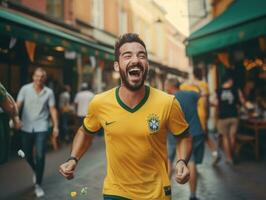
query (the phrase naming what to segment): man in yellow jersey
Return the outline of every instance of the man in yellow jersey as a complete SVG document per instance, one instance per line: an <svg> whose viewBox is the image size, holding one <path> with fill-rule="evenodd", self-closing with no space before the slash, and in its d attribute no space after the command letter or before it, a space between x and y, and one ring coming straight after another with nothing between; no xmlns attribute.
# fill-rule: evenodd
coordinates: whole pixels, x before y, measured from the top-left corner
<svg viewBox="0 0 266 200"><path fill-rule="evenodd" d="M149 67L148 63L146 47L144 43L137 34L132 33L128 33L121 36L115 45L115 56L114 69L120 73L121 81L121 85L118 87L97 95L93 98L89 105L87 116L84 118L83 125L78 131L74 139L71 155L67 162L61 165L59 171L66 178L71 180L74 176L74 171L80 158L91 145L93 136L100 128L104 129L105 134L107 169L107 174L104 181L103 192L104 200L125 200L129 199L140 200L171 200L171 187L167 172L167 152L166 143L168 130L172 132L178 139L176 170L175 179L178 183L183 184L189 180L189 171L187 165L191 152L192 138L188 131L188 126L178 101L172 96L144 84Z"/></svg>
<svg viewBox="0 0 266 200"><path fill-rule="evenodd" d="M203 79L202 69L197 67L193 69L193 77L191 81L182 84L180 87L181 90L193 91L201 93L201 96L198 102L198 108L197 108L200 121L203 130L205 134L205 140L212 154L213 160L212 164L215 165L220 161L220 155L219 155L217 150L217 146L214 141L208 134L207 122L208 116L208 105L209 105L208 101L209 95L209 91L208 84Z"/></svg>

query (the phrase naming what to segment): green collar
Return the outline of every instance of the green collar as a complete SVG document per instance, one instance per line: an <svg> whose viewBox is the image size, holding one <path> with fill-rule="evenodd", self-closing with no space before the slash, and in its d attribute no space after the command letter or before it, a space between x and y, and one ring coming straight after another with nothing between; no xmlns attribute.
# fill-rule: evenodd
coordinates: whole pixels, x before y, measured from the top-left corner
<svg viewBox="0 0 266 200"><path fill-rule="evenodd" d="M149 96L150 91L150 87L149 87L145 85L145 94L143 98L138 105L137 105L133 108L128 107L120 98L119 95L119 88L121 87L117 87L115 92L116 94L116 98L119 105L126 110L132 113L136 112L139 109L144 105L147 100Z"/></svg>

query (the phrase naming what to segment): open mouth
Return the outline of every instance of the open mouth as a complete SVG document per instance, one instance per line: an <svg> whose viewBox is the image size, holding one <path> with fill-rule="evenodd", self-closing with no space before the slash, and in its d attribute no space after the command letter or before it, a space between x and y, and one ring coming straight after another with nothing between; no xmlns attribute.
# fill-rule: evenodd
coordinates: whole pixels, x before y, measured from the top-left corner
<svg viewBox="0 0 266 200"><path fill-rule="evenodd" d="M131 76L139 77L140 76L142 71L140 71L142 70L136 67L131 69L128 71L128 74Z"/></svg>

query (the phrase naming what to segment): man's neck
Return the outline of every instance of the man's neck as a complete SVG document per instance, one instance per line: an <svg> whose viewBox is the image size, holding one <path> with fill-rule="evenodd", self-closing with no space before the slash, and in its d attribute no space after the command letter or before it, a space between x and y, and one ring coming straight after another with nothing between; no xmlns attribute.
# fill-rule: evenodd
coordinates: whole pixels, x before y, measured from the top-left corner
<svg viewBox="0 0 266 200"><path fill-rule="evenodd" d="M129 107L131 108L135 108L141 101L144 98L145 94L145 85L138 90L136 91L132 91L128 89L124 86L122 85L119 89L119 96L120 98L123 102L125 104Z"/></svg>
<svg viewBox="0 0 266 200"><path fill-rule="evenodd" d="M44 87L43 85L38 85L33 83L34 88L37 93L40 93Z"/></svg>
<svg viewBox="0 0 266 200"><path fill-rule="evenodd" d="M233 86L231 84L225 83L221 86L226 89L228 88L231 88Z"/></svg>

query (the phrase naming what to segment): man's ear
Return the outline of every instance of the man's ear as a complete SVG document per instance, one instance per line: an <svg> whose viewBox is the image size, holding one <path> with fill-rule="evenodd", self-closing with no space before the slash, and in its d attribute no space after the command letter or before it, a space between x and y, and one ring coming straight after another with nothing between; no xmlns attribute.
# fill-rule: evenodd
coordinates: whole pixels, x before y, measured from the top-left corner
<svg viewBox="0 0 266 200"><path fill-rule="evenodd" d="M115 61L114 64L114 70L117 72L119 72L119 65L117 61Z"/></svg>

